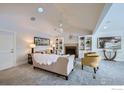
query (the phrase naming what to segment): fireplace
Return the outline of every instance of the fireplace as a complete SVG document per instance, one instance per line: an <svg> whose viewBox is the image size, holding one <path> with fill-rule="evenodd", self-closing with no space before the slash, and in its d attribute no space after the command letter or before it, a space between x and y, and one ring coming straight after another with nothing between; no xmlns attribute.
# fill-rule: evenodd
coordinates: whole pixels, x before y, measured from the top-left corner
<svg viewBox="0 0 124 93"><path fill-rule="evenodd" d="M75 55L75 57L78 57L77 50L77 46L65 46L65 54Z"/></svg>

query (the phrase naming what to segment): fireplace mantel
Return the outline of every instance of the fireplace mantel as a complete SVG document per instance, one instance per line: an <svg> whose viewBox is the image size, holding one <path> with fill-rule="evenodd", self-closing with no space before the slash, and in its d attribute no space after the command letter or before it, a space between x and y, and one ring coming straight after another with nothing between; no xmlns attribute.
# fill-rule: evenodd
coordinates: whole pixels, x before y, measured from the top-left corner
<svg viewBox="0 0 124 93"><path fill-rule="evenodd" d="M74 46L78 47L78 43L68 43L64 44L64 46Z"/></svg>
<svg viewBox="0 0 124 93"><path fill-rule="evenodd" d="M74 54L77 58L78 56L78 44L76 43L71 43L67 44L64 44L65 51L65 55L66 54L70 53L68 54Z"/></svg>

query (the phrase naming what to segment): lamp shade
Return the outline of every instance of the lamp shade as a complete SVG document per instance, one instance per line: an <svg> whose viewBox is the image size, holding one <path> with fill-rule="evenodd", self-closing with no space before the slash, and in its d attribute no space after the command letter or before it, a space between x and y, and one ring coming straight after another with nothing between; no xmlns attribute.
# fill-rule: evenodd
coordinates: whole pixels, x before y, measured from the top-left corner
<svg viewBox="0 0 124 93"><path fill-rule="evenodd" d="M51 50L54 48L50 47L47 49Z"/></svg>
<svg viewBox="0 0 124 93"><path fill-rule="evenodd" d="M30 44L31 49L32 48L36 47L36 45L34 44Z"/></svg>

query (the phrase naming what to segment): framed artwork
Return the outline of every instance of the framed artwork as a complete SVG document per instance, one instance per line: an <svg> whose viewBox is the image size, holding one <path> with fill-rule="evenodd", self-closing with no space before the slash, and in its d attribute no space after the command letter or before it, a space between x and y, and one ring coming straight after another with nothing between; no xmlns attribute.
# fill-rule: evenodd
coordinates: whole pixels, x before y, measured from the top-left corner
<svg viewBox="0 0 124 93"><path fill-rule="evenodd" d="M36 37L34 37L34 44L37 46L49 46L50 44L50 39L46 38Z"/></svg>
<svg viewBox="0 0 124 93"><path fill-rule="evenodd" d="M114 36L110 37L99 37L97 40L97 48L102 49L121 49L121 37L119 36Z"/></svg>
<svg viewBox="0 0 124 93"><path fill-rule="evenodd" d="M84 37L80 37L80 50L85 50L85 38Z"/></svg>

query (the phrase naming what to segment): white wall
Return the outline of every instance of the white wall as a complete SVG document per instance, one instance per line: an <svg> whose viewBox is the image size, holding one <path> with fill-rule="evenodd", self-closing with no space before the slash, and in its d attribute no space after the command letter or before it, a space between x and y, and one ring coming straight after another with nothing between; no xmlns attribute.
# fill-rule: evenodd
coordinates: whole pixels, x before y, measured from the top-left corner
<svg viewBox="0 0 124 93"><path fill-rule="evenodd" d="M25 19L21 21L19 20L20 21L16 20L20 18L15 17L15 15L10 15L13 13L9 14L7 13L3 16L4 15L0 14L0 29L4 29L4 30L16 32L16 65L22 64L27 62L27 54L31 52L31 48L29 46L32 42L33 44L34 38L34 36L46 38L50 38L53 36L48 35L49 33L47 32L54 30L53 25L52 25L48 22L46 21L48 20L41 20L44 22L41 24L41 28L39 30L35 29L36 25L38 24L37 22L33 22L28 19L23 18ZM38 50L41 49L46 49L49 47L42 47L38 48ZM20 17L19 14L18 17ZM29 25L30 23L31 25L31 26ZM23 17L22 15L21 17ZM54 35L54 32L53 33Z"/></svg>
<svg viewBox="0 0 124 93"><path fill-rule="evenodd" d="M84 31L82 29L82 32L75 29L70 29L72 28L68 29L68 31L65 31L62 36L64 37L64 43L67 44L77 44L78 42L78 36L90 35L91 33L92 32ZM72 38L71 39L69 38L71 34Z"/></svg>
<svg viewBox="0 0 124 93"><path fill-rule="evenodd" d="M31 48L29 46L32 42L33 44L34 38L35 36L40 37L46 38L50 38L50 36L48 35L46 35L40 32L32 31L19 31L21 32L17 32L16 41L16 61L17 65L22 64L27 62L27 54L30 53L31 53ZM50 46L47 46L43 47L45 46L41 47L43 46L37 48L36 46L37 50L38 51L44 49L46 49Z"/></svg>
<svg viewBox="0 0 124 93"><path fill-rule="evenodd" d="M64 33L63 37L64 35L64 43L67 44L74 43L78 43L78 38L77 34L73 33L69 33L68 32ZM69 36L72 35L72 38L70 40Z"/></svg>
<svg viewBox="0 0 124 93"><path fill-rule="evenodd" d="M121 36L121 49L117 51L117 56L115 60L120 61L124 61L124 51L123 53L124 49L124 28L123 23L124 25L124 20L123 15L124 17L124 10L123 12L124 8L124 4L115 3L109 6L111 7L107 8L104 8L103 14L104 13L106 13L106 15L105 16L101 21L101 22L93 35L93 47L94 51L98 51L103 57L103 50L97 49L97 38L100 37L106 37L117 36ZM104 29L105 25L106 27L108 28ZM106 9L109 11L106 12Z"/></svg>
<svg viewBox="0 0 124 93"><path fill-rule="evenodd" d="M15 37L16 41L15 39L16 43L16 50L15 48L16 52L16 65L18 65L22 64L27 63L28 59L26 58L28 57L27 54L30 53L31 53L31 48L28 46L32 43L33 43L35 35L37 37L47 38L51 39L51 36L41 32L29 30L27 29L28 30L20 29L17 31L13 30L3 29L3 31L9 31L16 32L16 39ZM38 49L38 51L43 49L46 50L44 49L48 49L49 46L40 46L42 47L38 47L37 51Z"/></svg>
<svg viewBox="0 0 124 93"><path fill-rule="evenodd" d="M99 52L102 56L104 59L103 54L103 50L99 49L97 49L97 38L100 37L107 37L111 36L109 37L114 36L121 36L121 49L117 51L117 56L115 60L120 61L124 61L124 51L123 53L124 49L124 31L110 31L107 30L99 32L94 35L93 36L93 47L94 51L95 51Z"/></svg>

